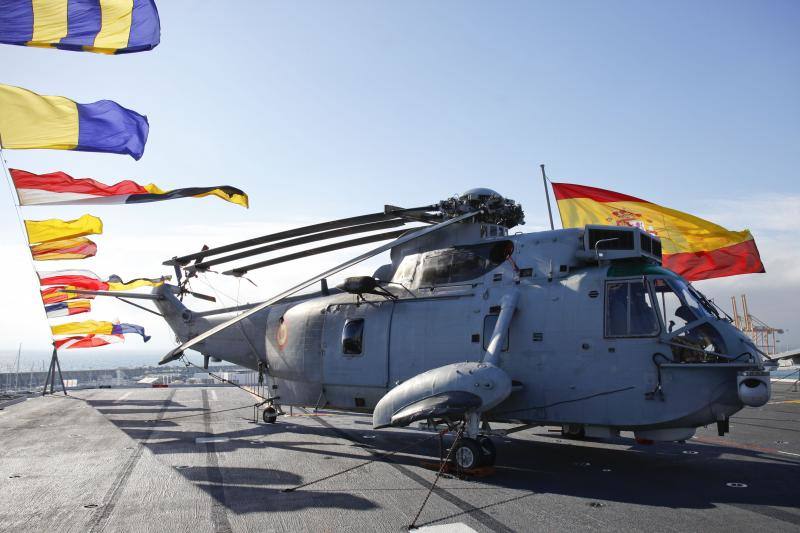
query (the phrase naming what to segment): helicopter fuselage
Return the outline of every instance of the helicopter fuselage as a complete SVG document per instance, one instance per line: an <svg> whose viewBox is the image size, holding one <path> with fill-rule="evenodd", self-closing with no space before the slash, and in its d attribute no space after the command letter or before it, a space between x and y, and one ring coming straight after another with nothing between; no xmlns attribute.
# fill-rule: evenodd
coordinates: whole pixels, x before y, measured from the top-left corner
<svg viewBox="0 0 800 533"><path fill-rule="evenodd" d="M724 422L747 403L745 382L768 388L760 358L752 343L714 310L710 303L680 278L644 254L609 254L610 260L583 247L585 229L570 229L511 235L499 226L463 223L447 234L392 252L392 263L377 272L388 295L335 292L302 297L271 306L197 347L201 352L254 369L265 368L269 384L284 404L371 411L390 390L424 372L460 362L481 362L498 320L502 298L514 291L518 298L508 330L502 339L498 364L512 379L512 392L503 402L483 414L484 420L572 426L601 435L632 429L643 437L668 440L686 439L696 426ZM193 319L187 309L177 321L168 301L160 306L180 338L188 338L229 317Z"/></svg>

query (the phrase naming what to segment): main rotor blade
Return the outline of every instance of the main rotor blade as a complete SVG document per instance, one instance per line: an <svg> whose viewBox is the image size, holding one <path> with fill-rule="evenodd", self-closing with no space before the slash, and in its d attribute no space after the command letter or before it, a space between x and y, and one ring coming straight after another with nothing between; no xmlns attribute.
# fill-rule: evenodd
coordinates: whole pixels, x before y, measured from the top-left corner
<svg viewBox="0 0 800 533"><path fill-rule="evenodd" d="M155 294L131 293L123 291L98 291L74 289L62 289L62 291L71 294L86 296L101 296L122 297L132 299L163 300L165 297Z"/></svg>
<svg viewBox="0 0 800 533"><path fill-rule="evenodd" d="M203 333L183 343L164 356L158 364L164 364L180 358L184 351L200 343L219 332L287 297L349 267L357 264L392 248L419 238L442 229L453 224L474 217L483 211L479 209L445 221L399 238L349 260L302 282L278 294L247 311L210 329Z"/></svg>
<svg viewBox="0 0 800 533"><path fill-rule="evenodd" d="M237 242L171 259L162 263L166 265L179 265L184 266L194 259L203 258L257 245L333 229L367 223L400 218L407 213L418 213L433 210L437 206L425 206L416 208L392 210L342 219L316 224L279 232Z"/></svg>
<svg viewBox="0 0 800 533"><path fill-rule="evenodd" d="M299 245L354 234L401 226L406 223L401 219L390 220L358 225L309 235L293 239L283 241L273 244L247 250L237 253L202 262L186 267L187 272L191 273L196 270L202 271L216 265L248 257Z"/></svg>
<svg viewBox="0 0 800 533"><path fill-rule="evenodd" d="M302 258L347 248L379 241L394 239L409 231L414 231L407 229L388 232L335 243L290 254L248 265L223 272L226 275L241 276L252 270Z"/></svg>

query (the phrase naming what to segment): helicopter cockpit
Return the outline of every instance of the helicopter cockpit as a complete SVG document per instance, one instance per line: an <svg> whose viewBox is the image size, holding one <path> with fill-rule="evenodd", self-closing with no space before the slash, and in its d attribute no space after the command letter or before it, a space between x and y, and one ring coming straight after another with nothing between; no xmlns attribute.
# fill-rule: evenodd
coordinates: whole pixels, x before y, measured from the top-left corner
<svg viewBox="0 0 800 533"><path fill-rule="evenodd" d="M657 302L665 328L667 340L671 345L673 356L678 362L703 362L718 361L720 357L728 354L728 349L719 331L713 324L721 319L717 311L702 294L678 277L652 279Z"/></svg>

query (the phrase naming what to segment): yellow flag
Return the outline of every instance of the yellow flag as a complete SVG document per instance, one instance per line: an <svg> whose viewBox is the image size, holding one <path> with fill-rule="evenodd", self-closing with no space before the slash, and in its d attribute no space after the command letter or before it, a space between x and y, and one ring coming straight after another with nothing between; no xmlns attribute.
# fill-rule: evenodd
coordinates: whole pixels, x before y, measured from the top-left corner
<svg viewBox="0 0 800 533"><path fill-rule="evenodd" d="M102 234L103 228L102 222L99 218L86 214L75 220L66 221L58 219L51 219L39 221L25 220L25 226L29 243L34 244L73 238L95 234Z"/></svg>
<svg viewBox="0 0 800 533"><path fill-rule="evenodd" d="M113 322L88 320L80 322L72 322L51 326L51 330L54 335L92 334L113 334L114 325Z"/></svg>

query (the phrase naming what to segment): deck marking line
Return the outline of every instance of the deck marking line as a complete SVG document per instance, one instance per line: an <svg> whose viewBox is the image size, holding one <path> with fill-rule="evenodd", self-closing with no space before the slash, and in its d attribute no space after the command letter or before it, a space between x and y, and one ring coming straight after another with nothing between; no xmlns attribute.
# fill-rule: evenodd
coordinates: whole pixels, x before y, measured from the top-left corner
<svg viewBox="0 0 800 533"><path fill-rule="evenodd" d="M800 457L800 454L796 453L783 451L781 450L777 450L778 453L794 456Z"/></svg>
<svg viewBox="0 0 800 533"><path fill-rule="evenodd" d="M209 483L208 492L212 499L210 513L210 517L213 529L217 533L231 533L232 529L226 511L226 502L224 488L224 480L220 468L214 442L220 442L218 437L214 437L211 425L210 407L207 389L202 389L202 399L204 412L203 419L205 431L207 435L205 442L207 449L206 456L208 465L205 469L206 479Z"/></svg>
<svg viewBox="0 0 800 533"><path fill-rule="evenodd" d="M91 533L104 531L107 525L109 519L115 507L117 501L123 492L129 478L140 458L147 442L155 429L152 425L147 431L142 439L138 441L135 451L129 457L104 497L102 501L107 502L100 506L90 522L87 530ZM156 421L162 419L176 391L172 390L161 407L156 417Z"/></svg>
<svg viewBox="0 0 800 533"><path fill-rule="evenodd" d="M195 444L199 444L220 443L229 442L230 438L226 437L215 437L199 437L195 438Z"/></svg>
<svg viewBox="0 0 800 533"><path fill-rule="evenodd" d="M488 514L444 489L438 486L434 488L433 493L448 502L457 507L467 515L471 517L494 532L509 533L514 533L514 531ZM431 483L421 476L404 466L393 462L390 458L384 458L380 461L390 466L409 479L417 483L427 489ZM322 418L312 415L310 417L322 425L332 430L335 434L341 438L352 442L359 443L360 442ZM374 452L368 448L362 448L371 455L383 455L378 452Z"/></svg>

